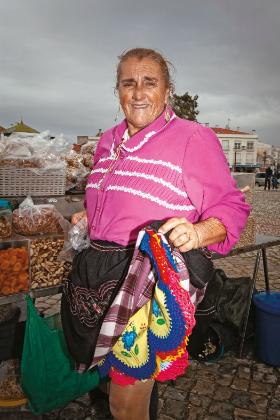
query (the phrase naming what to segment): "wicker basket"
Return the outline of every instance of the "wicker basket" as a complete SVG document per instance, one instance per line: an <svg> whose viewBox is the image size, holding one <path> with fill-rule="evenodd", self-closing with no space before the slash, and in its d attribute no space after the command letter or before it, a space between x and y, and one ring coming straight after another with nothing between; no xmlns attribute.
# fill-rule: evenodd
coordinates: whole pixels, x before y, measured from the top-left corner
<svg viewBox="0 0 280 420"><path fill-rule="evenodd" d="M22 168L2 167L0 170L0 196L24 196L28 195L35 196L64 195L65 191L66 177L64 169L48 170L34 170L27 168Z"/></svg>

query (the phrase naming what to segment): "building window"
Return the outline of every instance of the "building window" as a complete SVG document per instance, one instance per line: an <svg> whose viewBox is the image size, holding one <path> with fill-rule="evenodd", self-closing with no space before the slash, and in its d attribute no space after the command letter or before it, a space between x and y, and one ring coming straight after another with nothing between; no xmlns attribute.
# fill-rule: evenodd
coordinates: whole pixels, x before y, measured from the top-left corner
<svg viewBox="0 0 280 420"><path fill-rule="evenodd" d="M254 148L254 143L252 142L247 142L247 150L253 150Z"/></svg>
<svg viewBox="0 0 280 420"><path fill-rule="evenodd" d="M227 140L222 140L222 144L223 150L229 150L229 141Z"/></svg>
<svg viewBox="0 0 280 420"><path fill-rule="evenodd" d="M241 162L241 153L236 153L235 158L236 163L240 164Z"/></svg>
<svg viewBox="0 0 280 420"><path fill-rule="evenodd" d="M253 160L254 156L253 153L247 153L246 156L246 163L251 164L255 163L254 162Z"/></svg>
<svg viewBox="0 0 280 420"><path fill-rule="evenodd" d="M241 143L239 142L235 142L234 145L234 149L241 149Z"/></svg>

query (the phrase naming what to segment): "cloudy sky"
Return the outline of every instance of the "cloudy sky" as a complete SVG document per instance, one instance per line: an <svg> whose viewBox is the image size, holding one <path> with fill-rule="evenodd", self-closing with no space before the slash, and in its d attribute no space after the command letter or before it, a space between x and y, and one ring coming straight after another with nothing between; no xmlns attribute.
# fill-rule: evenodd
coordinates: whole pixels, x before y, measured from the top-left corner
<svg viewBox="0 0 280 420"><path fill-rule="evenodd" d="M7 127L22 117L26 123L41 131L49 129L53 135L63 133L74 139L78 135L94 135L99 128L106 129L113 125L117 109L117 100L113 93L117 56L124 50L138 45L157 49L174 63L175 71L176 94L190 93L199 95L199 122L225 127L229 119L230 128L249 132L254 128L263 142L280 145L280 0L80 0L0 0L0 125Z"/></svg>

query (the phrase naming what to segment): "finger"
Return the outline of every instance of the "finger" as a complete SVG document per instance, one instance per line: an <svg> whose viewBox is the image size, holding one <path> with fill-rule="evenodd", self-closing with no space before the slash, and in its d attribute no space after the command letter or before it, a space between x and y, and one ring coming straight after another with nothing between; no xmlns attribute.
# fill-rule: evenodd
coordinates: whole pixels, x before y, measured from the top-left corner
<svg viewBox="0 0 280 420"><path fill-rule="evenodd" d="M158 232L164 234L168 232L172 229L176 227L178 225L184 223L190 223L184 218L179 218L175 217L177 218L172 218L168 220L159 228Z"/></svg>
<svg viewBox="0 0 280 420"><path fill-rule="evenodd" d="M76 225L77 224L79 220L78 221L77 217L72 217L71 223L74 225Z"/></svg>
<svg viewBox="0 0 280 420"><path fill-rule="evenodd" d="M174 246L178 248L183 246L184 245L188 242L189 242L190 238L188 234L187 233L183 233L183 234L176 238L173 242Z"/></svg>
<svg viewBox="0 0 280 420"><path fill-rule="evenodd" d="M84 213L85 212L79 212L81 213L77 213L73 214L71 220L72 224L76 224L82 219L85 217L86 217Z"/></svg>
<svg viewBox="0 0 280 420"><path fill-rule="evenodd" d="M194 245L193 241L190 241L188 242L183 245L179 247L178 248L180 252L187 252L193 249L194 249Z"/></svg>
<svg viewBox="0 0 280 420"><path fill-rule="evenodd" d="M169 239L172 243L182 235L190 236L190 227L185 223L181 223L183 224L178 225L173 229L169 235Z"/></svg>

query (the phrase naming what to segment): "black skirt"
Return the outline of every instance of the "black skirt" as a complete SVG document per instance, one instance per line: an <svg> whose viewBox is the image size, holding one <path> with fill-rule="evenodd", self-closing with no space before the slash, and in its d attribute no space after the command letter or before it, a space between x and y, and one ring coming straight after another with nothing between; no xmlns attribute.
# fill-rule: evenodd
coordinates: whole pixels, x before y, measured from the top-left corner
<svg viewBox="0 0 280 420"><path fill-rule="evenodd" d="M82 364L88 367L92 360L97 340L103 320L125 278L133 255L134 245L124 247L112 242L98 240L92 242L90 247L84 250L75 256L73 262L72 270L64 285L61 303L61 316L63 329L69 353L73 358L77 364Z"/></svg>

